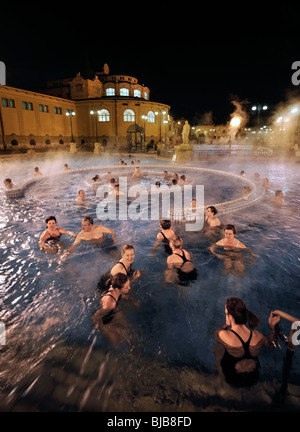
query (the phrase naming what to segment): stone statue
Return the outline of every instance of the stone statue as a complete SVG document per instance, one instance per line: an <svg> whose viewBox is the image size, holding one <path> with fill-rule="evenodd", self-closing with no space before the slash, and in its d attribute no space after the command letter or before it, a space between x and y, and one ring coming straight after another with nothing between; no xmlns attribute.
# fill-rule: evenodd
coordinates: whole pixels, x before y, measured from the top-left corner
<svg viewBox="0 0 300 432"><path fill-rule="evenodd" d="M182 136L183 140L183 144L189 144L190 125L189 124L187 120L186 119L185 124L183 127Z"/></svg>
<svg viewBox="0 0 300 432"><path fill-rule="evenodd" d="M103 73L105 74L109 74L109 67L107 63L105 63L103 67Z"/></svg>

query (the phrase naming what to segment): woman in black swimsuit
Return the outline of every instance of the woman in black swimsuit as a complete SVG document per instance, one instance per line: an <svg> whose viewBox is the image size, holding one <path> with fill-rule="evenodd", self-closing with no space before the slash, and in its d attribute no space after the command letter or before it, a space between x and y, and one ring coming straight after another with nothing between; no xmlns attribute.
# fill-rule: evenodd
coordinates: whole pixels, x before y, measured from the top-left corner
<svg viewBox="0 0 300 432"><path fill-rule="evenodd" d="M172 254L167 259L167 269L165 273L165 278L166 282L179 282L182 284L189 281L197 279L197 272L193 263L191 254L183 248L183 242L181 238L177 236L173 236L170 241L170 246L172 250Z"/></svg>
<svg viewBox="0 0 300 432"><path fill-rule="evenodd" d="M123 273L130 277L131 277L131 281L133 281L137 279L137 278L141 276L141 272L138 270L134 271L132 268L133 260L134 262L135 254L134 247L130 244L125 244L122 248L121 253L122 257L118 263L111 269L111 276L113 276L118 273Z"/></svg>
<svg viewBox="0 0 300 432"><path fill-rule="evenodd" d="M162 242L164 244L165 252L169 254L173 252L172 251L169 245L170 239L176 235L174 228L171 225L171 220L160 219L160 226L161 230L157 235L157 239L153 247L152 252L153 254Z"/></svg>
<svg viewBox="0 0 300 432"><path fill-rule="evenodd" d="M47 228L41 235L38 245L46 251L51 252L57 252L58 248L58 244L60 240L61 234L66 233L73 237L77 237L75 233L59 227L56 227L56 220L55 216L48 216L45 221Z"/></svg>
<svg viewBox="0 0 300 432"><path fill-rule="evenodd" d="M117 273L112 277L109 289L101 295L100 304L101 308L96 311L92 317L93 324L100 329L113 345L118 345L122 339L126 338L127 336L129 325L123 316L118 310L117 308L122 296L126 297L130 290L130 284L129 277L122 273Z"/></svg>
<svg viewBox="0 0 300 432"><path fill-rule="evenodd" d="M280 320L279 316L271 312L269 319L269 324L271 328L271 332L268 338L254 328L259 326L260 321L254 313L248 310L245 303L240 299L235 297L227 298L225 306L226 324L215 332L215 338L220 345L217 345L223 349L223 356L221 360L217 359L217 364L219 371L225 378L228 383L237 386L248 386L257 382L259 375L259 368L258 356L260 349L264 346L274 347L276 340L275 326ZM215 351L216 357L218 357L217 351ZM246 325L248 322L249 328Z"/></svg>

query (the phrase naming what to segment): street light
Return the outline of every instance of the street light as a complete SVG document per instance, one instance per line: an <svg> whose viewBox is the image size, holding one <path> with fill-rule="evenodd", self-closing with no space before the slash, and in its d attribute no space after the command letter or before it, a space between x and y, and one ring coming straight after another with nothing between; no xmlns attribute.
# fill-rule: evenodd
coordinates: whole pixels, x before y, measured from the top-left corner
<svg viewBox="0 0 300 432"><path fill-rule="evenodd" d="M96 141L98 144L98 137L97 122L97 113L98 115L100 114L100 110L92 110L91 109L90 114L95 116L96 132Z"/></svg>
<svg viewBox="0 0 300 432"><path fill-rule="evenodd" d="M156 115L160 114L159 115L160 131L160 143L161 141L161 114L165 115L166 113L166 111L164 111L158 110L160 111L156 111L155 114Z"/></svg>
<svg viewBox="0 0 300 432"><path fill-rule="evenodd" d="M67 110L66 115L67 116L71 117L70 118L70 122L71 134L71 140L72 144L74 141L75 143L73 135L72 122L72 117L75 116L75 112L72 110Z"/></svg>
<svg viewBox="0 0 300 432"><path fill-rule="evenodd" d="M259 118L261 110L265 110L264 111L268 109L268 106L266 105L258 105L260 104L252 106L252 111L257 111L257 126L259 129Z"/></svg>
<svg viewBox="0 0 300 432"><path fill-rule="evenodd" d="M145 123L148 118L147 115L142 115L141 117L144 121L144 144L146 144L146 134Z"/></svg>

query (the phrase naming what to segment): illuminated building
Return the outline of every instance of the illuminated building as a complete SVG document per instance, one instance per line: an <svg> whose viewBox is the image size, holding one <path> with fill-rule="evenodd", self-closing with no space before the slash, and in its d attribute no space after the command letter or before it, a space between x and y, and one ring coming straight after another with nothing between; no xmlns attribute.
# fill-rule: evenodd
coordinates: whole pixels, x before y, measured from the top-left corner
<svg viewBox="0 0 300 432"><path fill-rule="evenodd" d="M103 72L96 74L93 80L84 78L78 73L75 78L47 82L47 88L39 93L6 86L0 86L0 142L1 148L63 148L69 145L71 141L75 141L77 148L92 150L96 141L107 150L117 149L123 151L143 151L148 150L146 144L155 144L169 140L172 122L169 116L170 105L150 101L150 88L140 84L136 78L125 75L113 75L109 73L108 65L104 65Z"/></svg>

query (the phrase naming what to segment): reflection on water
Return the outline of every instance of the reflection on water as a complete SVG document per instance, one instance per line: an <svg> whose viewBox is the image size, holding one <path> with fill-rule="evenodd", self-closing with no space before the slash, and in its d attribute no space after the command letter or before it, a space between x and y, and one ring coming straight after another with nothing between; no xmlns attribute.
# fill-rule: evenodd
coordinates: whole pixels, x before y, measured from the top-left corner
<svg viewBox="0 0 300 432"><path fill-rule="evenodd" d="M136 252L134 267L145 271L145 275L134 283L130 294L141 304L138 310L124 300L120 304L120 312L128 325L125 340L118 346L112 347L106 337L94 327L91 318L99 304L99 294L96 289L100 275L109 270L116 262L116 255L95 245L80 244L64 262L60 264L59 255L44 254L37 245L40 234L45 228L45 218L51 214L57 217L57 225L78 233L81 229L82 216L92 216L97 224L96 211L97 200L94 192L86 186L86 178L96 172L41 179L39 183L28 187L24 199L10 200L1 195L2 213L0 217L0 291L1 319L6 325L6 345L1 351L0 378L7 410L24 404L27 410L108 411L181 411L247 409L269 407L276 388L274 380L280 384L284 352L279 350L272 352L264 351L260 358L263 384L245 396L228 387L216 373L215 365L213 331L224 323L224 306L226 298L233 295L243 298L249 308L261 318L261 332L269 334L267 319L271 310L280 309L294 316L299 315L299 185L298 164L282 165L275 161L250 163L246 161L228 160L228 171L237 174L244 168L249 176L260 168L261 177L268 177L271 185L264 200L255 206L236 213L219 215L223 224L234 223L238 230L236 237L255 252L255 265L246 265L246 274L240 277L225 272L222 263L209 252L210 239L198 232L185 232L183 223L174 226L184 240L184 247L193 255L199 278L188 286L164 285L164 273L167 257L162 247L151 254L158 230L158 221L107 221L103 223L116 231L118 252L126 242L134 245ZM5 176L25 180L31 176L31 166L39 166L42 172L59 169L65 161L53 158L52 163L26 160L22 165L22 174L6 159L3 167ZM67 161L72 168L95 166L95 159L86 156L68 155ZM289 381L300 385L300 351L296 349ZM85 189L91 206L83 208L73 205L80 187ZM217 198L236 194L235 184L218 184ZM277 188L283 189L286 202L282 205L270 204L269 199ZM212 194L216 186L208 176L207 192ZM108 165L118 162L117 158L107 160L99 159L99 164ZM65 235L62 242L66 249L74 240ZM224 169L220 164L210 162L208 168ZM149 157L140 163L154 163Z"/></svg>

